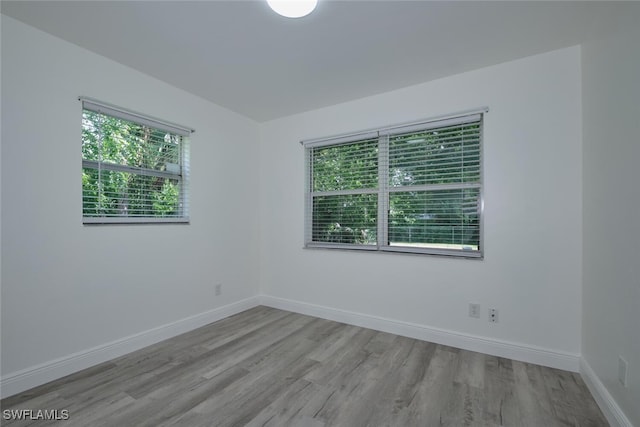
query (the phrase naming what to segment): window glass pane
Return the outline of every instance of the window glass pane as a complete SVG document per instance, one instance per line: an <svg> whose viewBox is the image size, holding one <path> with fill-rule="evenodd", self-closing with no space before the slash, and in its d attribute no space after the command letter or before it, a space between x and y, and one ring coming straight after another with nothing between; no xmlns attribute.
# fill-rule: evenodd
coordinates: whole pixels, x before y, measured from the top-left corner
<svg viewBox="0 0 640 427"><path fill-rule="evenodd" d="M82 129L83 143L82 147L83 159L167 172L180 174L180 144L183 137L118 118L113 117L87 110L83 111Z"/></svg>
<svg viewBox="0 0 640 427"><path fill-rule="evenodd" d="M389 185L393 187L434 184L443 184L480 182L480 126L478 122L471 125L455 126L392 136L389 141Z"/></svg>
<svg viewBox="0 0 640 427"><path fill-rule="evenodd" d="M82 158L87 160L100 161L101 122L99 114L84 110L82 120Z"/></svg>
<svg viewBox="0 0 640 427"><path fill-rule="evenodd" d="M356 195L320 196L313 197L312 241L317 242L375 245L377 237L377 214L378 198L377 194L360 194Z"/></svg>
<svg viewBox="0 0 640 427"><path fill-rule="evenodd" d="M124 172L83 168L83 216L88 217L162 217L179 216L182 208L179 191L181 184L179 180Z"/></svg>
<svg viewBox="0 0 640 427"><path fill-rule="evenodd" d="M378 181L378 140L374 139L341 145L316 148L312 149L311 156L311 163L313 183L313 191L325 191L348 190L370 188L376 188Z"/></svg>
<svg viewBox="0 0 640 427"><path fill-rule="evenodd" d="M451 249L477 251L479 247L479 202L480 190L470 189L394 192L390 193L389 229L389 245L394 246L400 246L426 248Z"/></svg>
<svg viewBox="0 0 640 427"><path fill-rule="evenodd" d="M83 217L93 219L84 222L96 223L95 218L117 218L117 220L104 222L127 222L125 218L136 218L131 222L153 222L157 218L188 219L186 182L188 159L183 158L187 151L188 138L168 131L149 126L141 117L141 123L84 108L82 114L82 145L83 167L82 177L83 199Z"/></svg>

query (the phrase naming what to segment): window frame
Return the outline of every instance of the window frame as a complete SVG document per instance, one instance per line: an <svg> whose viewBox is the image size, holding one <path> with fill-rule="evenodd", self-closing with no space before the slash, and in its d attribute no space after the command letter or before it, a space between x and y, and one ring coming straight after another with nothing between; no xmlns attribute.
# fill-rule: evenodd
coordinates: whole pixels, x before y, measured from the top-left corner
<svg viewBox="0 0 640 427"><path fill-rule="evenodd" d="M484 259L484 126L485 114L489 111L488 106L476 109L422 120L415 122L389 126L354 133L300 141L305 153L305 198L304 249L336 249L362 251L373 251L383 253L431 255L459 258ZM378 185L376 191L378 195L377 232L375 245L313 241L313 199L319 195L313 189L313 175L311 154L314 148L338 146L372 138L375 134L378 140ZM467 188L478 188L478 250L399 246L391 245L388 239L390 198L393 193L412 191L429 191L466 189ZM411 187L392 187L389 182L389 141L391 137L405 133L423 131L474 122L479 122L478 150L479 154L479 179L477 183L443 184L421 185L419 190L410 190ZM348 193L357 193L357 190L349 190Z"/></svg>
<svg viewBox="0 0 640 427"><path fill-rule="evenodd" d="M81 117L88 111L166 132L176 136L180 136L179 151L179 173L174 172L134 167L118 163L114 163L97 160L86 159L82 156L82 169L93 169L99 172L104 171L124 172L141 176L150 176L178 180L180 188L179 192L180 208L178 215L165 217L145 216L86 216L82 208L82 221L84 225L137 224L190 224L189 210L190 142L189 136L196 130L163 120L86 97L77 97L81 104ZM84 205L84 188L81 201Z"/></svg>

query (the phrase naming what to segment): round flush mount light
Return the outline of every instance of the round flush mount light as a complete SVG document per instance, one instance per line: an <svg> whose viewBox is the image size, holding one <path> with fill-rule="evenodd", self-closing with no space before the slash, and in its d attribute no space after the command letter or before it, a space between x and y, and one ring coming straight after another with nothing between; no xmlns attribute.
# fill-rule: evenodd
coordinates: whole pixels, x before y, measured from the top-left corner
<svg viewBox="0 0 640 427"><path fill-rule="evenodd" d="M271 8L277 13L285 17L294 18L298 18L303 17L311 13L316 7L318 0L267 0L267 2Z"/></svg>

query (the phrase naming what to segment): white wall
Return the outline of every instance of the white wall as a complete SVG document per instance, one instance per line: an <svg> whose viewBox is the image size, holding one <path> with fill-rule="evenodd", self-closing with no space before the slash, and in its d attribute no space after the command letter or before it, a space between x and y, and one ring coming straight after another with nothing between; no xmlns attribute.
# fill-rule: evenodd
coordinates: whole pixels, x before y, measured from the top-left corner
<svg viewBox="0 0 640 427"><path fill-rule="evenodd" d="M580 352L597 377L633 423L640 425L640 314L639 229L635 216L640 210L635 160L639 158L640 30L582 46L560 50L258 125L252 121L2 15L1 281L2 375L7 375L256 295L261 290L265 295L440 329L577 356ZM303 250L303 150L297 141L430 117L487 105L490 109L485 121L485 259L481 261L405 255ZM192 225L85 227L81 225L80 144L80 106L77 95L86 95L196 128L192 141ZM618 354L629 362L629 388L623 388L616 380ZM467 318L467 303L482 303L482 320ZM500 324L490 324L485 320L488 306L500 309ZM214 297L213 284L224 283L223 296ZM255 208L256 182L259 178L260 206Z"/></svg>
<svg viewBox="0 0 640 427"><path fill-rule="evenodd" d="M258 163L257 150L258 124L140 73L51 36L2 15L2 372L3 376L256 295L258 291L258 221L255 197ZM81 106L76 97L83 95L196 128L191 144L191 225L83 226L81 216L81 161L80 140ZM223 295L214 297L214 284L223 283Z"/></svg>
<svg viewBox="0 0 640 427"><path fill-rule="evenodd" d="M583 272L584 277L582 355L633 425L640 426L640 312L640 181L638 177L640 153L640 30L635 30L583 45L582 53L584 114L583 123L584 149L583 206L584 211L583 238L584 245ZM618 380L618 355L623 356L629 364L627 389ZM635 26L640 22L640 13L636 13Z"/></svg>
<svg viewBox="0 0 640 427"><path fill-rule="evenodd" d="M2 376L7 375L258 294L271 296L529 346L577 356L581 352L599 380L634 424L640 425L640 314L639 229L635 216L640 210L635 161L639 158L640 30L586 44L580 48L564 49L258 125L249 120L130 69L2 16L1 276ZM490 108L485 127L485 261L402 255L303 250L303 152L299 140L431 117L486 105ZM82 227L81 217L80 154L80 95L89 96L196 128L192 143L192 223L188 226L142 226ZM623 388L616 380L618 354L629 361L629 388ZM481 302L483 320L467 318L467 303ZM500 324L488 324L485 310L490 306L500 309ZM224 283L224 295L214 298L213 284ZM256 182L260 178L260 211L255 206ZM260 156L254 150L261 135Z"/></svg>
<svg viewBox="0 0 640 427"><path fill-rule="evenodd" d="M581 318L581 255L582 245L580 48L572 47L422 84L408 88L269 122L262 126L260 190L261 290L266 295L472 335L545 349L578 357L580 350ZM303 249L304 179L303 149L300 140L427 118L474 108L487 105L491 110L486 117L484 146L485 186L485 259L481 261L420 256ZM472 319L467 316L468 302L482 303L482 319ZM487 307L499 308L500 324L488 324Z"/></svg>

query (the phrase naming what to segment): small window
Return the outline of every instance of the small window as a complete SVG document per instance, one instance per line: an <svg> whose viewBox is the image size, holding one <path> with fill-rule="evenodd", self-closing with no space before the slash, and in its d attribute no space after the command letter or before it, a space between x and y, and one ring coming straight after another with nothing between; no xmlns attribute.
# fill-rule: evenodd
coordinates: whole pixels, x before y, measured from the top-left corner
<svg viewBox="0 0 640 427"><path fill-rule="evenodd" d="M483 115L485 111L408 125L391 127L347 136L305 141L308 184L307 189L305 247L315 247L405 252L482 258L482 169L481 148Z"/></svg>
<svg viewBox="0 0 640 427"><path fill-rule="evenodd" d="M134 223L189 222L188 202L188 168L189 164L188 141L189 130L141 115L86 99L82 99L82 200L83 220L84 224L117 223Z"/></svg>

